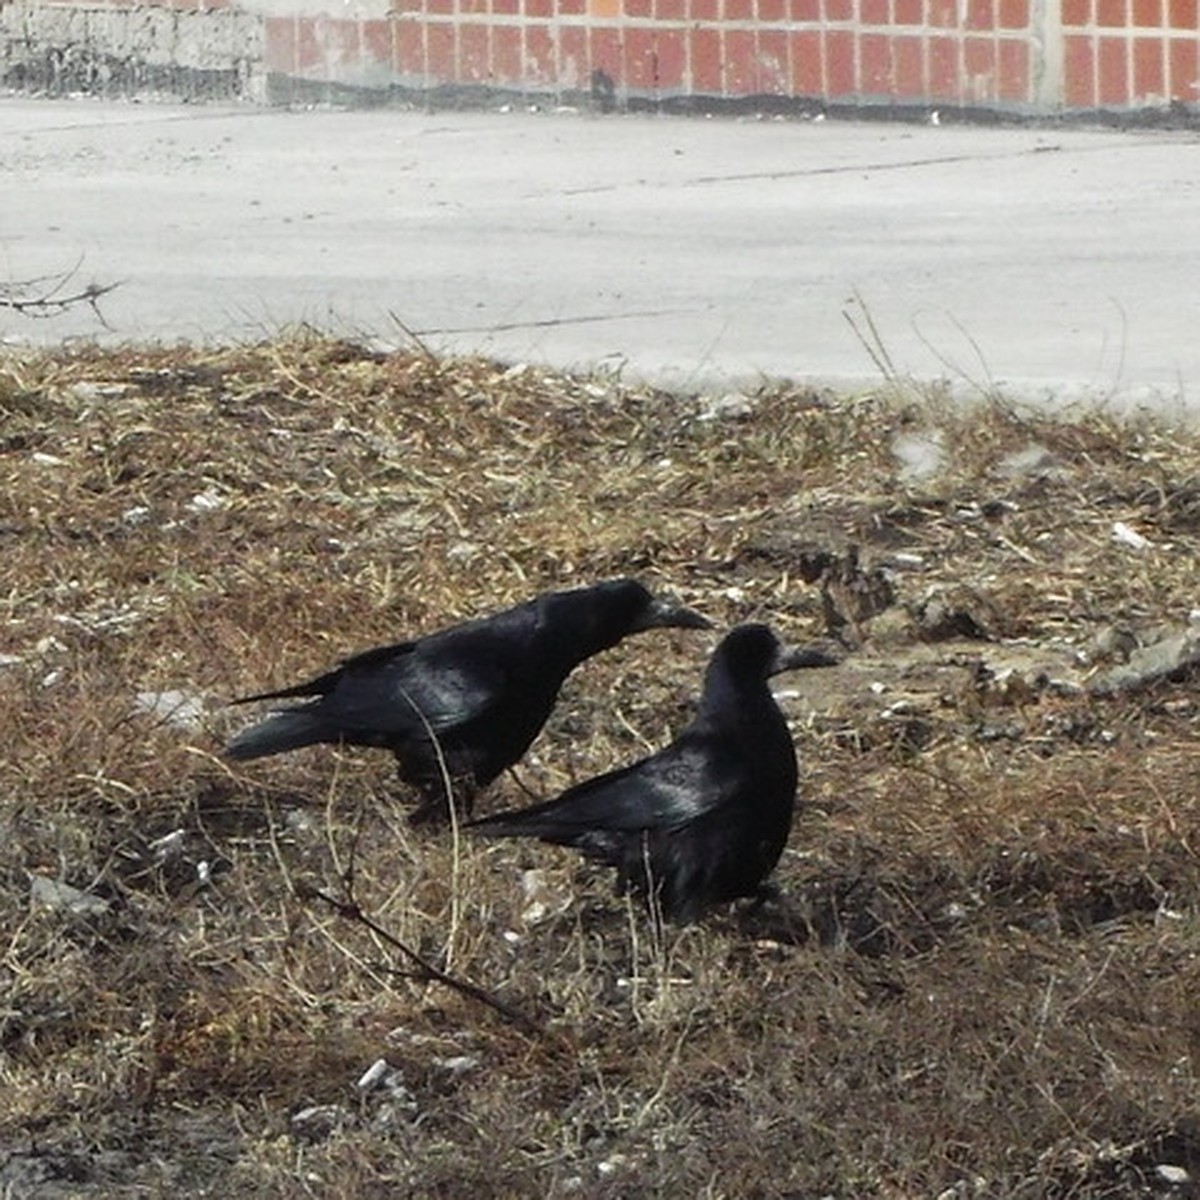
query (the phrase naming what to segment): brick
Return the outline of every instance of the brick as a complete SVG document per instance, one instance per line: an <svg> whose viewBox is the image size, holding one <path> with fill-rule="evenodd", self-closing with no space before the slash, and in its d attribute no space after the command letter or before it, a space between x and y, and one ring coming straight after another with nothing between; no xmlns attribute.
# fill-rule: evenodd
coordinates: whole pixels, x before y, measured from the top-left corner
<svg viewBox="0 0 1200 1200"><path fill-rule="evenodd" d="M557 0L557 14L564 16L584 15L586 9L586 0ZM554 9L552 5L552 14Z"/></svg>
<svg viewBox="0 0 1200 1200"><path fill-rule="evenodd" d="M392 60L392 21L388 19L372 19L362 21L360 35L362 61L364 65L378 66L383 65L390 69Z"/></svg>
<svg viewBox="0 0 1200 1200"><path fill-rule="evenodd" d="M1133 0L1133 23L1136 27L1146 29L1161 29L1163 24L1163 9L1162 0Z"/></svg>
<svg viewBox="0 0 1200 1200"><path fill-rule="evenodd" d="M653 18L653 0L623 0L623 15L628 18L643 20Z"/></svg>
<svg viewBox="0 0 1200 1200"><path fill-rule="evenodd" d="M755 33L748 31L731 29L724 32L724 67L723 90L725 95L745 96L759 94L761 90L758 67L755 51Z"/></svg>
<svg viewBox="0 0 1200 1200"><path fill-rule="evenodd" d="M264 43L264 65L268 72L287 74L295 74L297 70L297 20L293 17L267 17L264 21L263 29Z"/></svg>
<svg viewBox="0 0 1200 1200"><path fill-rule="evenodd" d="M432 83L453 82L456 78L456 50L455 27L449 22L430 22L425 29L426 74Z"/></svg>
<svg viewBox="0 0 1200 1200"><path fill-rule="evenodd" d="M457 0L457 14L461 16L488 16L489 8L488 0Z"/></svg>
<svg viewBox="0 0 1200 1200"><path fill-rule="evenodd" d="M787 18L787 0L756 0L756 18L760 23L774 25L782 24Z"/></svg>
<svg viewBox="0 0 1200 1200"><path fill-rule="evenodd" d="M682 21L687 19L687 0L654 0L654 16L657 21Z"/></svg>
<svg viewBox="0 0 1200 1200"><path fill-rule="evenodd" d="M1083 28L1090 25L1092 18L1092 0L1062 0L1062 23L1065 28Z"/></svg>
<svg viewBox="0 0 1200 1200"><path fill-rule="evenodd" d="M1190 37L1185 39L1172 39L1169 43L1169 94L1171 99L1187 103L1195 103L1200 100L1200 42Z"/></svg>
<svg viewBox="0 0 1200 1200"><path fill-rule="evenodd" d="M722 0L723 17L725 21L747 22L754 19L754 0Z"/></svg>
<svg viewBox="0 0 1200 1200"><path fill-rule="evenodd" d="M1028 29L1029 25L1029 0L999 0L998 27L1002 30Z"/></svg>
<svg viewBox="0 0 1200 1200"><path fill-rule="evenodd" d="M465 83L480 83L489 81L490 67L490 31L487 25L472 23L459 23L457 31L458 47L455 78Z"/></svg>
<svg viewBox="0 0 1200 1200"><path fill-rule="evenodd" d="M516 85L523 80L522 30L517 25L494 25L491 30L490 75L496 83L506 85Z"/></svg>
<svg viewBox="0 0 1200 1200"><path fill-rule="evenodd" d="M588 30L588 50L590 61L590 72L602 71L607 75L619 86L624 85L621 40L621 31L613 27L598 26Z"/></svg>
<svg viewBox="0 0 1200 1200"><path fill-rule="evenodd" d="M969 102L980 103L993 101L996 97L996 46L991 38L969 37L964 39L962 48L963 60L963 98Z"/></svg>
<svg viewBox="0 0 1200 1200"><path fill-rule="evenodd" d="M1167 97L1167 75L1163 40L1159 38L1136 38L1133 43L1133 77L1132 100L1137 101L1161 101Z"/></svg>
<svg viewBox="0 0 1200 1200"><path fill-rule="evenodd" d="M1126 0L1096 0L1096 22L1099 26L1109 28L1124 28L1128 22Z"/></svg>
<svg viewBox="0 0 1200 1200"><path fill-rule="evenodd" d="M823 0L824 17L828 21L840 22L853 20L854 16L854 5L853 0Z"/></svg>
<svg viewBox="0 0 1200 1200"><path fill-rule="evenodd" d="M588 16L600 20L615 20L621 16L621 0L586 0L585 11Z"/></svg>
<svg viewBox="0 0 1200 1200"><path fill-rule="evenodd" d="M298 75L311 75L324 68L324 53L317 34L316 21L310 17L297 18L296 27L296 55L295 70Z"/></svg>
<svg viewBox="0 0 1200 1200"><path fill-rule="evenodd" d="M690 32L689 58L692 90L698 94L707 95L721 95L723 82L721 34L717 29L694 27Z"/></svg>
<svg viewBox="0 0 1200 1200"><path fill-rule="evenodd" d="M1197 0L1169 0L1169 23L1172 28L1196 31L1199 27L1197 21Z"/></svg>
<svg viewBox="0 0 1200 1200"><path fill-rule="evenodd" d="M1095 55L1092 39L1088 36L1066 36L1064 40L1064 74L1063 83L1064 101L1068 108L1090 109L1096 107L1096 72Z"/></svg>
<svg viewBox="0 0 1200 1200"><path fill-rule="evenodd" d="M927 43L928 65L928 93L930 99L956 102L961 99L958 40L952 37L931 37Z"/></svg>
<svg viewBox="0 0 1200 1200"><path fill-rule="evenodd" d="M791 74L789 58L789 40L786 30L767 28L759 28L756 37L755 52L759 67L759 86L763 94L774 95L786 95L790 93Z"/></svg>
<svg viewBox="0 0 1200 1200"><path fill-rule="evenodd" d="M656 87L661 92L678 93L684 90L686 77L686 33L682 30L659 30L656 35Z"/></svg>
<svg viewBox="0 0 1200 1200"><path fill-rule="evenodd" d="M918 37L896 37L891 44L892 66L892 86L894 97L903 100L919 99L926 94L924 64L924 53L923 40Z"/></svg>
<svg viewBox="0 0 1200 1200"><path fill-rule="evenodd" d="M323 26L326 68L331 78L344 79L349 74L354 74L361 63L361 22L348 19L324 19Z"/></svg>
<svg viewBox="0 0 1200 1200"><path fill-rule="evenodd" d="M890 25L890 5L889 0L860 0L859 11L859 22L866 25Z"/></svg>
<svg viewBox="0 0 1200 1200"><path fill-rule="evenodd" d="M855 60L854 34L849 31L831 30L824 33L824 49L826 68L826 82L827 94L830 99L853 97L857 92L857 78Z"/></svg>
<svg viewBox="0 0 1200 1200"><path fill-rule="evenodd" d="M527 20L547 20L552 18L555 12L553 0L522 0L521 12Z"/></svg>
<svg viewBox="0 0 1200 1200"><path fill-rule="evenodd" d="M821 18L820 0L788 0L789 17L792 22L819 22Z"/></svg>
<svg viewBox="0 0 1200 1200"><path fill-rule="evenodd" d="M801 97L817 98L824 95L822 35L818 30L799 30L790 35L790 57L792 77L792 94Z"/></svg>
<svg viewBox="0 0 1200 1200"><path fill-rule="evenodd" d="M720 0L689 0L689 16L691 20L701 22L716 22L719 18L719 8Z"/></svg>
<svg viewBox="0 0 1200 1200"><path fill-rule="evenodd" d="M393 42L393 69L396 74L411 80L416 79L423 81L426 73L424 34L423 26L415 20L402 19L395 22Z"/></svg>
<svg viewBox="0 0 1200 1200"><path fill-rule="evenodd" d="M875 34L862 34L859 39L860 90L863 95L875 98L891 97L893 91L892 68L892 37Z"/></svg>
<svg viewBox="0 0 1200 1200"><path fill-rule="evenodd" d="M1029 49L1027 43L1014 39L1001 39L997 47L997 75L996 98L1003 102L1022 104L1030 102Z"/></svg>
<svg viewBox="0 0 1200 1200"><path fill-rule="evenodd" d="M628 88L645 93L656 91L657 70L655 36L650 28L627 28L624 32L622 48L623 54L622 80Z"/></svg>
<svg viewBox="0 0 1200 1200"><path fill-rule="evenodd" d="M1097 95L1099 106L1125 106L1130 99L1127 57L1127 41L1123 38L1099 39L1097 67Z"/></svg>
<svg viewBox="0 0 1200 1200"><path fill-rule="evenodd" d="M965 29L978 31L995 29L996 21L995 7L992 0L968 0Z"/></svg>
<svg viewBox="0 0 1200 1200"><path fill-rule="evenodd" d="M894 0L893 7L893 24L900 26L924 26L924 0Z"/></svg>
<svg viewBox="0 0 1200 1200"><path fill-rule="evenodd" d="M424 11L426 15L453 15L455 10L455 0L424 0Z"/></svg>
<svg viewBox="0 0 1200 1200"><path fill-rule="evenodd" d="M957 0L928 0L927 11L928 25L939 28L956 28L958 24Z"/></svg>
<svg viewBox="0 0 1200 1200"><path fill-rule="evenodd" d="M521 0L491 0L490 7L490 12L495 15L512 16L517 16L521 14Z"/></svg>
<svg viewBox="0 0 1200 1200"><path fill-rule="evenodd" d="M557 73L566 87L585 88L589 86L591 68L586 27L578 26L564 26L558 29L558 60Z"/></svg>
<svg viewBox="0 0 1200 1200"><path fill-rule="evenodd" d="M535 84L546 84L554 82L556 78L556 56L554 39L550 26L542 24L528 24L523 28L524 50L524 60L523 75L528 82Z"/></svg>

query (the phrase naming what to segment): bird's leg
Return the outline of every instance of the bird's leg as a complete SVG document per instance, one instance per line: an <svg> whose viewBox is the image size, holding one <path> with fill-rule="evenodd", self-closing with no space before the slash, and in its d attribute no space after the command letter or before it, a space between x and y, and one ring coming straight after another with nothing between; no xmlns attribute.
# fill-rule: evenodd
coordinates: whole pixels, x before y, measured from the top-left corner
<svg viewBox="0 0 1200 1200"><path fill-rule="evenodd" d="M452 803L455 813L464 818L470 817L473 809L475 796L478 790L473 780L468 777L451 780L440 777L421 786L421 801L408 817L409 825L440 824L449 823ZM446 791L449 784L449 795Z"/></svg>
<svg viewBox="0 0 1200 1200"><path fill-rule="evenodd" d="M521 779L514 766L507 767L507 772L521 791L534 802L540 801L542 797L538 795Z"/></svg>

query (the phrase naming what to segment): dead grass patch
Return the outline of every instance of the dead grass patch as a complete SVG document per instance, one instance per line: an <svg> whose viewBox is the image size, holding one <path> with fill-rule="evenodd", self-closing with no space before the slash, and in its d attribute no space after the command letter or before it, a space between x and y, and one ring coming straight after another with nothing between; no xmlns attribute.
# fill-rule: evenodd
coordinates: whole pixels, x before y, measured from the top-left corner
<svg viewBox="0 0 1200 1200"><path fill-rule="evenodd" d="M265 345L224 350L6 351L0 362L0 721L10 748L0 765L0 903L7 914L0 960L0 1186L15 1196L163 1194L1031 1197L1187 1196L1200 1179L1200 816L1193 689L1187 678L1102 698L1085 689L1118 628L1140 643L1187 622L1196 602L1200 437L1193 429L1093 413L1059 416L773 387L733 416L706 411L706 401L527 368L397 354L301 335ZM820 573L851 547L895 589L887 611L852 619L866 640L844 668L781 681L804 764L804 809L778 873L780 900L659 936L588 866L546 847L477 844L411 829L385 757L319 748L230 771L214 753L237 719L224 700L322 668L340 655L598 577L638 572L723 623L764 618L798 639L825 632ZM582 667L526 762L486 802L521 803L661 744L689 715L707 643L670 632L636 639ZM349 872L364 910L431 960L483 985L545 1026L538 1037L413 972L372 932L303 899L305 885L339 893ZM906 476L892 449L904 435L935 436L945 461L926 474ZM30 901L34 875L71 885L101 905L88 912ZM937 597L975 615L922 635L922 606ZM368 1091L354 1083L380 1057L391 1069ZM1146 539L1140 550L1113 535L1116 522Z"/></svg>

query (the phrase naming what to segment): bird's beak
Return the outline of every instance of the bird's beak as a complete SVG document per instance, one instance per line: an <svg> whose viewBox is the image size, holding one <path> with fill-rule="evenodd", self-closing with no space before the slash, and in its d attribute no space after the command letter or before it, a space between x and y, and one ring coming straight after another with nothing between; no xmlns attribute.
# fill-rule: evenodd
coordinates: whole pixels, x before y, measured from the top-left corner
<svg viewBox="0 0 1200 1200"><path fill-rule="evenodd" d="M838 665L845 658L844 651L836 644L829 641L818 641L797 645L781 645L773 659L768 673L772 676L790 670L826 667Z"/></svg>
<svg viewBox="0 0 1200 1200"><path fill-rule="evenodd" d="M664 627L673 627L695 629L711 629L714 623L699 613L672 599L657 598L635 626L635 631Z"/></svg>

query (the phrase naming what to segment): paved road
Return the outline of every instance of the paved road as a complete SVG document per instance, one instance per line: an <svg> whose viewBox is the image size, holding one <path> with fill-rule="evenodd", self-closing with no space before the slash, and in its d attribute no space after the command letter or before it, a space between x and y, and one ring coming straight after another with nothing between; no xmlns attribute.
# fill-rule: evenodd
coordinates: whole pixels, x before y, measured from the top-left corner
<svg viewBox="0 0 1200 1200"><path fill-rule="evenodd" d="M1094 131L515 113L305 112L2 98L0 102L0 279L23 280L81 263L80 278L123 282L102 305L109 332L84 307L43 323L0 311L0 337L45 340L80 334L127 340L254 339L295 321L398 341L410 329L435 346L571 367L605 365L687 386L758 374L853 381L879 376L878 359L919 378L945 376L964 388L1001 382L1020 395L1048 389L1200 401L1200 138L1195 133Z"/></svg>

